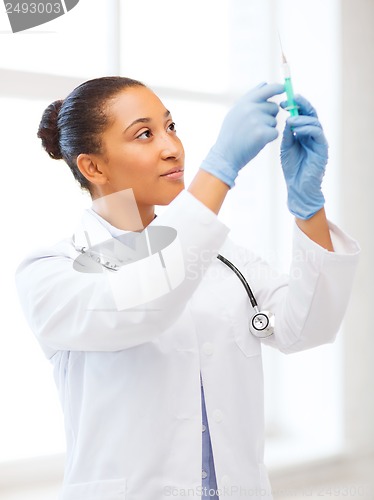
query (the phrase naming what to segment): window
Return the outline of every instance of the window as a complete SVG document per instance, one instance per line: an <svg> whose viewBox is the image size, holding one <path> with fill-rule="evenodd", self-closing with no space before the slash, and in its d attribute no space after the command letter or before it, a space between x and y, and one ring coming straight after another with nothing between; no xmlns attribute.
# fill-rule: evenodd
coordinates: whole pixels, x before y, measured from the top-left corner
<svg viewBox="0 0 374 500"><path fill-rule="evenodd" d="M71 12L47 25L19 34L0 34L7 37L7 48L0 57L0 72L14 83L15 88L0 92L3 181L1 204L5 239L1 251L4 267L1 287L8 301L2 316L0 361L3 390L0 461L60 453L64 450L63 423L50 368L23 319L14 290L14 271L23 256L32 248L70 235L80 211L90 204L89 198L81 193L66 165L49 160L35 137L42 111L50 101L64 96L81 81L104 74L117 73L142 80L157 92L171 111L186 150L186 181L190 181L216 137L224 114L237 97L259 82L281 80L277 27L292 70L295 90L300 91L316 105L330 143L330 161L324 188L329 216L338 221L339 205L335 190L339 177L337 45L338 2L282 0L215 0L179 2L168 0L135 2L130 0L82 2ZM268 442L266 452L269 465L333 452L339 449L342 438L341 405L341 347L339 343L286 357L268 348L264 348ZM286 194L279 162L280 138L263 151L240 175L235 190L230 192L221 214L222 219L232 228L232 237L241 244L249 246L281 270L287 272L290 253L292 221L285 204ZM43 84L45 98L29 84L37 77ZM10 31L5 14L0 20L0 30ZM286 114L279 114L280 130ZM316 25L318 29L318 44L314 43ZM62 82L55 95L56 81ZM318 76L329 74L328 80Z"/></svg>

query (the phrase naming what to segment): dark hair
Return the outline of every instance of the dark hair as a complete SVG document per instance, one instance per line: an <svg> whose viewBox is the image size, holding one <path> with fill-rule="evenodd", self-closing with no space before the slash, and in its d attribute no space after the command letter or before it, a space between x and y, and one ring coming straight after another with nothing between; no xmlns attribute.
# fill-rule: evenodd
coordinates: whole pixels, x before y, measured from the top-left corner
<svg viewBox="0 0 374 500"><path fill-rule="evenodd" d="M63 158L70 168L75 178L80 184L82 188L90 191L90 183L79 171L76 161L79 154L97 154L102 153L102 146L100 136L111 122L106 109L109 101L115 97L118 93L127 88L139 86L146 87L143 83L129 78L121 77L102 77L85 82L73 90L65 100L58 100L49 105L44 112L39 127L37 135L42 141L42 145L51 158L58 160Z"/></svg>

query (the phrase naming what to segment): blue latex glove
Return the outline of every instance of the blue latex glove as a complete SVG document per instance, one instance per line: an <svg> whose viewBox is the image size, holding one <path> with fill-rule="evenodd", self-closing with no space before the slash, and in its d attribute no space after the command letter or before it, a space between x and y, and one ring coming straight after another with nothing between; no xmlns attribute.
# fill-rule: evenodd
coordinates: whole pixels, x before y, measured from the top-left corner
<svg viewBox="0 0 374 500"><path fill-rule="evenodd" d="M328 144L315 110L307 100L298 94L294 99L299 109L299 116L289 117L286 122L281 145L281 162L288 191L288 208L293 215L300 219L309 219L324 206L325 200L321 190L321 186L328 158ZM287 108L287 102L281 102L281 108Z"/></svg>
<svg viewBox="0 0 374 500"><path fill-rule="evenodd" d="M276 116L280 108L275 102L268 102L269 98L284 92L284 84L271 84L261 83L242 97L227 114L224 120L216 142L207 155L200 168L210 173L221 180L229 186L233 187L239 170L258 154L265 145L277 138L278 134L276 127Z"/></svg>

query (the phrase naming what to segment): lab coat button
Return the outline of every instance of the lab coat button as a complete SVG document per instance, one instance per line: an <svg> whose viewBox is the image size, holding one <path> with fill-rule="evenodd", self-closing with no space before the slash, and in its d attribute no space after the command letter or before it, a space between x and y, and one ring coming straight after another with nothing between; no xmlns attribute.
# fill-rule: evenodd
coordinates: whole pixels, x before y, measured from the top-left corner
<svg viewBox="0 0 374 500"><path fill-rule="evenodd" d="M202 477L204 480L207 476L207 472L203 470L202 471Z"/></svg>
<svg viewBox="0 0 374 500"><path fill-rule="evenodd" d="M223 414L221 410L217 409L215 411L214 409L213 416L214 420L219 423L220 422L222 422L223 418Z"/></svg>
<svg viewBox="0 0 374 500"><path fill-rule="evenodd" d="M206 427L203 423L202 425L202 432L205 432L206 431Z"/></svg>
<svg viewBox="0 0 374 500"><path fill-rule="evenodd" d="M203 344L202 349L205 355L209 356L213 354L214 350L214 347L212 343L208 342L207 342Z"/></svg>

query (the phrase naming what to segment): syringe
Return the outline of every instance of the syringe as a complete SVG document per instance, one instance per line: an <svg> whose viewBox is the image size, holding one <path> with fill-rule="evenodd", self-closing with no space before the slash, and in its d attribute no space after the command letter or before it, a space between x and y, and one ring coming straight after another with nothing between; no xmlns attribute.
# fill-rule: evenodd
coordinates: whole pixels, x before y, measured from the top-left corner
<svg viewBox="0 0 374 500"><path fill-rule="evenodd" d="M284 54L280 38L279 35L280 46L281 44L282 58L282 69L285 81L285 89L287 97L287 108L286 108L289 112L291 116L296 116L299 114L297 105L295 105L293 88L291 78L290 69L286 58Z"/></svg>

